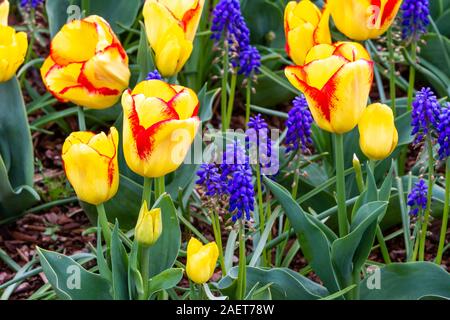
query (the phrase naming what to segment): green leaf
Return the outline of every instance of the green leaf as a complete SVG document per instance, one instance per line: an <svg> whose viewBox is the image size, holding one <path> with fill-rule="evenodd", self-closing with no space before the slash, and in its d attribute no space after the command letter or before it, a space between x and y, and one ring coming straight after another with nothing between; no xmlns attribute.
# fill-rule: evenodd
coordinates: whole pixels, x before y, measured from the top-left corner
<svg viewBox="0 0 450 320"><path fill-rule="evenodd" d="M117 222L113 230L111 238L111 254L112 276L112 284L114 300L129 300L128 279L128 257L125 249L119 237L119 226Z"/></svg>
<svg viewBox="0 0 450 320"><path fill-rule="evenodd" d="M247 288L253 288L258 284L263 287L271 283L270 290L273 300L317 300L328 295L329 295L328 291L323 287L307 278L302 276L299 274L288 269L276 268L267 270L251 267L247 267ZM229 271L229 274L219 282L218 289L225 295L229 296L230 299L234 298L235 289L238 272L238 266Z"/></svg>
<svg viewBox="0 0 450 320"><path fill-rule="evenodd" d="M108 281L99 275L87 271L79 264L72 259L61 254L44 250L40 248L36 248L38 253L43 270L49 282L52 286L59 298L65 300L111 300L110 287Z"/></svg>
<svg viewBox="0 0 450 320"><path fill-rule="evenodd" d="M157 275L169 268L173 266L178 256L178 254L181 244L181 232L179 222L177 215L176 209L171 198L168 194L165 194L156 202L153 208L160 208L162 212L162 234L158 240L150 249L150 277Z"/></svg>
<svg viewBox="0 0 450 320"><path fill-rule="evenodd" d="M207 122L211 120L213 115L213 110L212 110L215 99L220 90L218 89L207 91L207 82L203 87L198 94L198 98L200 102L199 116L202 122Z"/></svg>
<svg viewBox="0 0 450 320"><path fill-rule="evenodd" d="M141 6L141 0L118 0L114 1L114 5L111 5L111 1L107 0L97 0L93 1L88 1L89 5L89 9L85 16L94 15L99 15L108 21L115 32L118 33L125 31L117 25L120 24L126 27L131 27L136 18ZM53 38L66 22L69 18L76 19L80 18L81 11L72 5L78 6L81 9L81 0L46 0L46 9L48 17L51 36Z"/></svg>
<svg viewBox="0 0 450 320"><path fill-rule="evenodd" d="M0 224L4 222L8 222L12 220L39 201L40 197L33 188L34 164L34 159L32 143L25 107L19 84L16 78L4 83L0 83L0 96L2 97L0 101Z"/></svg>
<svg viewBox="0 0 450 320"><path fill-rule="evenodd" d="M292 197L287 190L275 182L264 176L265 184L271 191L274 196L284 208L285 213L296 233L301 246L302 251L309 263L328 289L333 293L340 290L333 267L331 257L331 243L337 239L336 235L324 224L311 215L307 215Z"/></svg>
<svg viewBox="0 0 450 320"><path fill-rule="evenodd" d="M141 29L140 38L137 56L137 62L139 66L140 73L139 74L138 82L145 80L149 72L153 72L156 69L152 50L149 45L145 27L143 23L140 23Z"/></svg>
<svg viewBox="0 0 450 320"><path fill-rule="evenodd" d="M355 217L351 227L351 232L346 236L335 241L332 245L331 254L334 267L342 288L344 288L351 284L352 275L354 270L360 270L362 266L367 259L369 255L374 241L376 228L378 223L378 219L385 211L387 206L387 202L372 202L361 207Z"/></svg>
<svg viewBox="0 0 450 320"><path fill-rule="evenodd" d="M391 264L368 276L360 285L361 299L368 300L416 300L432 296L450 299L450 274L445 271L440 267L432 263L424 262L414 263ZM378 275L380 287L376 287Z"/></svg>
<svg viewBox="0 0 450 320"><path fill-rule="evenodd" d="M167 290L172 288L176 286L180 282L183 277L183 269L179 268L174 268L166 270L155 276L149 280L149 296L150 296L162 290Z"/></svg>

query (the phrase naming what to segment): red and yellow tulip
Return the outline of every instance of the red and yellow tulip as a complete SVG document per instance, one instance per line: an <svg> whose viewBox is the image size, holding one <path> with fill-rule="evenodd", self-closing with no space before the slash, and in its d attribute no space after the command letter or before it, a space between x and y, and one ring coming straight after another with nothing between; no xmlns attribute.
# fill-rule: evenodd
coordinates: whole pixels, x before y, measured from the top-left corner
<svg viewBox="0 0 450 320"><path fill-rule="evenodd" d="M119 182L119 170L117 154L119 137L117 131L113 126L108 136L104 132L97 135L91 132L74 132L67 138L63 146L62 157L66 174L69 181L73 187L79 199L93 205L98 205L108 201L117 193Z"/></svg>
<svg viewBox="0 0 450 320"><path fill-rule="evenodd" d="M71 102L84 107L95 109L102 109L110 107L117 103L122 93L128 86L130 75L128 64L128 56L108 23L102 18L98 16L91 16L81 20L75 20L65 25L52 41L50 55L45 61L41 69L41 75L48 90L59 100L63 102Z"/></svg>
<svg viewBox="0 0 450 320"><path fill-rule="evenodd" d="M309 105L312 114L318 126L326 131L340 134L348 132L354 129L358 123L361 115L367 105L368 98L373 80L373 64L367 51L359 43L341 42L333 45L324 44L313 47L306 57L304 66L290 66L285 69L286 76L295 87L304 93Z"/></svg>
<svg viewBox="0 0 450 320"><path fill-rule="evenodd" d="M395 121L393 112L391 108L384 104L376 103L367 107L363 113L358 125L360 134L360 147L364 154L371 160L383 160L390 156L397 146L399 137L398 132L395 126Z"/></svg>
<svg viewBox="0 0 450 320"><path fill-rule="evenodd" d="M129 90L123 94L122 102L124 113L123 145L126 162L133 171L142 176L150 178L162 177L176 170L184 160L200 125L200 120L197 116L199 108L199 101L195 93L191 89L176 85L170 85L160 80L150 80L139 83L133 91Z"/></svg>
<svg viewBox="0 0 450 320"><path fill-rule="evenodd" d="M191 238L188 244L187 251L187 257L186 272L190 280L198 284L203 284L209 281L213 276L219 254L218 247L215 242L208 243L207 245L202 245L202 243L195 238Z"/></svg>
<svg viewBox="0 0 450 320"><path fill-rule="evenodd" d="M165 77L173 76L181 70L191 55L193 48L193 42L203 10L204 4L204 0L146 0L143 12L148 40L155 53L156 61L156 65L161 74Z"/></svg>
<svg viewBox="0 0 450 320"><path fill-rule="evenodd" d="M303 65L308 51L314 46L320 44L331 44L332 42L329 26L329 20L330 14L326 5L322 13L316 5L309 0L303 0L298 3L294 1L289 2L285 10L284 22L286 38L286 51L296 65Z"/></svg>
<svg viewBox="0 0 450 320"><path fill-rule="evenodd" d="M329 0L328 4L333 19L337 28L344 34L351 39L355 40L362 41L379 37L387 31L392 24L401 6L402 0Z"/></svg>
<svg viewBox="0 0 450 320"><path fill-rule="evenodd" d="M5 1L0 4L0 83L8 81L14 76L17 70L24 61L28 46L27 34L23 32L17 32L13 28L8 26L9 5L9 1Z"/></svg>

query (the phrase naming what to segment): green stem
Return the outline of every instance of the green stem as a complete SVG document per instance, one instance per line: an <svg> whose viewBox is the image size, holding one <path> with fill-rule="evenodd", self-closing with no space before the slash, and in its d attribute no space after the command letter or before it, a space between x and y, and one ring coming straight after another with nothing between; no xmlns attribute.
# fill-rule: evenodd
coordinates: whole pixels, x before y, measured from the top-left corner
<svg viewBox="0 0 450 320"><path fill-rule="evenodd" d="M237 300L241 300L241 301L245 299L246 287L246 259L245 236L245 227L244 222L240 218L239 225L240 223L239 238L239 271L237 289Z"/></svg>
<svg viewBox="0 0 450 320"><path fill-rule="evenodd" d="M219 261L222 271L222 275L224 278L227 274L226 264L225 263L223 249L222 237L221 233L220 222L218 213L216 211L212 211L211 213L211 217L214 234L215 240L217 245L219 249Z"/></svg>
<svg viewBox="0 0 450 320"><path fill-rule="evenodd" d="M87 15L88 17L90 10L90 5L89 1L91 0L82 0L81 4L82 10L86 17Z"/></svg>
<svg viewBox="0 0 450 320"><path fill-rule="evenodd" d="M409 81L407 106L407 110L410 111L412 110L412 106L414 91L415 86L416 70L413 66L410 66ZM412 60L416 61L417 59L417 45L416 41L413 41L411 47L411 56Z"/></svg>
<svg viewBox="0 0 450 320"><path fill-rule="evenodd" d="M140 269L143 282L143 293L139 296L139 300L146 300L148 299L149 287L149 280L150 276L149 275L150 253L150 247L145 246L141 246L140 249Z"/></svg>
<svg viewBox="0 0 450 320"><path fill-rule="evenodd" d="M80 106L78 108L78 116L79 130L82 131L86 131L87 128L86 125L85 117L84 108Z"/></svg>
<svg viewBox="0 0 450 320"><path fill-rule="evenodd" d="M344 136L340 134L335 134L335 147L336 169L336 186L337 198L338 210L339 230L340 238L345 237L348 233L349 228L347 214L346 199L345 172L344 155Z"/></svg>
<svg viewBox="0 0 450 320"><path fill-rule="evenodd" d="M104 238L108 248L110 248L111 236L111 232L109 224L104 206L104 204L99 204L101 205L97 205L97 211L99 219L100 225L99 227L101 227Z"/></svg>
<svg viewBox="0 0 450 320"><path fill-rule="evenodd" d="M223 57L223 73L222 78L221 99L221 111L222 131L226 133L227 127L227 98L228 76L229 67L228 54L228 46L226 41L224 45L225 47L225 51Z"/></svg>
<svg viewBox="0 0 450 320"><path fill-rule="evenodd" d="M386 243L381 229L379 225L377 226L376 235L380 248L380 250L382 254L382 256L385 262L385 264L390 264L392 263Z"/></svg>
<svg viewBox="0 0 450 320"><path fill-rule="evenodd" d="M144 183L142 197L142 202L146 201L148 206L150 206L151 202L151 198L152 184L153 180L150 178L144 178Z"/></svg>
<svg viewBox="0 0 450 320"><path fill-rule="evenodd" d="M229 101L228 99L227 116L227 129L229 129L231 125L232 116L234 107L235 98L237 82L237 73L233 72L231 79L230 92Z"/></svg>
<svg viewBox="0 0 450 320"><path fill-rule="evenodd" d="M450 157L446 164L446 173L445 182L446 180L445 199L444 211L443 213L441 230L437 256L436 259L436 265L440 265L442 261L443 251L445 244L446 236L447 232L449 215L450 207Z"/></svg>
<svg viewBox="0 0 450 320"><path fill-rule="evenodd" d="M260 232L260 236L262 236L265 229L265 222L264 205L262 188L261 179L261 166L260 161L258 156L257 170L256 168L257 191L258 202L259 220ZM263 261L262 265L267 267L267 252L268 251L264 250L262 255L263 257Z"/></svg>
<svg viewBox="0 0 450 320"><path fill-rule="evenodd" d="M390 68L390 91L391 107L395 116L397 115L396 110L396 82L395 67L395 63L394 46L393 41L392 28L390 28L388 32L388 48L389 52Z"/></svg>
<svg viewBox="0 0 450 320"><path fill-rule="evenodd" d="M164 177L155 178L155 198L156 200L160 198L165 192L165 177L163 176Z"/></svg>
<svg viewBox="0 0 450 320"><path fill-rule="evenodd" d="M359 286L361 279L361 277L360 270L354 270L353 273L353 284L357 286L351 291L352 300L360 300L360 295Z"/></svg>
<svg viewBox="0 0 450 320"><path fill-rule="evenodd" d="M420 261L425 261L425 247L427 235L428 226L430 218L432 205L432 195L434 183L433 178L434 180L434 158L432 141L430 133L427 136L428 161L429 168L428 171L428 186L427 203L427 207L424 216L424 218L420 235L419 260Z"/></svg>
<svg viewBox="0 0 450 320"><path fill-rule="evenodd" d="M252 80L248 79L246 90L246 118L245 122L247 126L248 124L250 119L251 109L251 92L252 88L251 81Z"/></svg>

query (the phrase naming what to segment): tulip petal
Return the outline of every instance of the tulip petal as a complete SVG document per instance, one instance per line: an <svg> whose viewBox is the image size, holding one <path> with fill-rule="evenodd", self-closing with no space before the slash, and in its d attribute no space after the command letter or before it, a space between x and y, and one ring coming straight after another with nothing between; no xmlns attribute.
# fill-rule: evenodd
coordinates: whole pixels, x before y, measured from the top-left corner
<svg viewBox="0 0 450 320"><path fill-rule="evenodd" d="M187 255L189 256L195 254L200 251L200 250L203 246L203 245L200 241L195 238L191 238L188 244L187 251Z"/></svg>
<svg viewBox="0 0 450 320"><path fill-rule="evenodd" d="M8 18L10 5L8 0L4 0L0 5L0 26L7 26L8 24Z"/></svg>
<svg viewBox="0 0 450 320"><path fill-rule="evenodd" d="M95 55L99 38L95 24L82 20L75 20L65 25L64 25L60 32L53 38L51 45L51 55L53 60L60 65L66 65L70 63L81 63L87 61Z"/></svg>
<svg viewBox="0 0 450 320"><path fill-rule="evenodd" d="M318 26L321 17L321 13L317 6L309 0L302 0L297 4L291 14L297 18L295 19L300 19L306 22L311 23L314 27ZM298 20L293 20L289 21L290 28L295 28Z"/></svg>
<svg viewBox="0 0 450 320"><path fill-rule="evenodd" d="M348 60L351 61L355 61L360 59L364 59L369 61L372 59L371 58L369 54L365 48L360 44L356 42L339 42L335 44L336 49L333 54L336 55L340 55L344 57Z"/></svg>
<svg viewBox="0 0 450 320"><path fill-rule="evenodd" d="M156 46L159 39L162 35L166 34L169 28L174 25L181 29L176 18L172 14L167 8L167 7L160 3L156 0L146 0L143 11L145 22L147 36L151 46L154 48Z"/></svg>
<svg viewBox="0 0 450 320"><path fill-rule="evenodd" d="M142 127L143 129L147 129L157 123L164 121L176 119L177 121L179 118L177 112L165 102L159 98L153 97L145 98L145 95L139 95L134 97L135 115L138 120L138 126ZM130 116L133 117L133 112Z"/></svg>
<svg viewBox="0 0 450 320"><path fill-rule="evenodd" d="M188 119L194 116L197 116L199 108L199 101L197 96L190 88L185 88L175 96L168 104L176 111L178 115L180 120Z"/></svg>
<svg viewBox="0 0 450 320"><path fill-rule="evenodd" d="M327 58L313 61L304 67L304 70L306 74L306 81L308 85L317 89L321 90L325 85L338 70L347 62L344 58L337 56L332 56Z"/></svg>
<svg viewBox="0 0 450 320"><path fill-rule="evenodd" d="M118 41L111 28L109 24L101 17L96 15L91 15L83 20L95 24L98 35L98 40L96 48L96 51L102 51L113 44L113 43Z"/></svg>
<svg viewBox="0 0 450 320"><path fill-rule="evenodd" d="M315 46L314 46L308 53L305 60L305 64L307 64L315 60L324 59L329 57L332 56L336 49L333 45L327 44L320 44Z"/></svg>
<svg viewBox="0 0 450 320"><path fill-rule="evenodd" d="M294 63L298 65L303 65L307 54L310 49L314 46L314 38L315 27L310 23L304 23L297 27L298 28L293 29L288 32L288 42L289 54Z"/></svg>
<svg viewBox="0 0 450 320"><path fill-rule="evenodd" d="M330 11L327 6L326 6L323 12L318 25L314 33L314 39L316 44L331 44L332 42L331 34L329 26L330 15Z"/></svg>
<svg viewBox="0 0 450 320"><path fill-rule="evenodd" d="M158 80L150 80L144 81L139 83L132 92L132 95L137 95L142 94L147 97L157 97L161 99L166 102L169 102L177 92L170 85L165 82Z"/></svg>

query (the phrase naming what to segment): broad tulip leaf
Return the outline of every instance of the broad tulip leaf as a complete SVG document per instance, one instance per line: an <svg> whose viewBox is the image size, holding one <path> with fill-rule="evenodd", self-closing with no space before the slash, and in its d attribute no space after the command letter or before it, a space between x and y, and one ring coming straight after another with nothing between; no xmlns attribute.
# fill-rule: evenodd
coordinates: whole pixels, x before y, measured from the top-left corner
<svg viewBox="0 0 450 320"><path fill-rule="evenodd" d="M115 32L120 33L126 31L118 25L120 24L128 28L131 27L135 20L139 11L141 4L141 0L115 0L113 4L110 0L89 0L89 8L86 13L86 16L93 15L99 15L108 21ZM49 26L52 39L56 34L68 20L79 19L81 16L81 0L46 0L46 9L49 20Z"/></svg>
<svg viewBox="0 0 450 320"><path fill-rule="evenodd" d="M179 222L177 215L176 209L171 198L168 194L165 194L156 202L153 208L161 208L162 214L162 234L158 240L150 249L150 277L157 275L173 266L178 256L180 245L181 247L181 232Z"/></svg>
<svg viewBox="0 0 450 320"><path fill-rule="evenodd" d="M125 249L119 237L119 226L116 222L111 238L111 254L112 276L112 285L114 300L128 300L129 296L128 283L128 257Z"/></svg>
<svg viewBox="0 0 450 320"><path fill-rule="evenodd" d="M25 107L20 86L16 78L4 83L0 83L0 195L0 224L8 222L14 219L40 200L40 198L36 191L32 188L34 172L34 160L32 142Z"/></svg>
<svg viewBox="0 0 450 320"><path fill-rule="evenodd" d="M140 38L137 55L137 62L139 66L139 73L138 82L144 81L146 79L149 72L153 72L156 68L153 56L153 53L148 41L145 26L141 21L141 27Z"/></svg>
<svg viewBox="0 0 450 320"><path fill-rule="evenodd" d="M166 270L155 276L149 280L149 296L150 296L162 290L167 290L172 288L176 286L180 282L183 277L183 269L179 268L174 268Z"/></svg>
<svg viewBox="0 0 450 320"><path fill-rule="evenodd" d="M303 253L313 269L323 282L330 292L334 293L340 290L333 267L331 257L331 245L337 238L335 234L323 223L310 215L306 214L285 188L265 177L264 179L265 183L272 193L282 206L289 220L297 235Z"/></svg>
<svg viewBox="0 0 450 320"><path fill-rule="evenodd" d="M43 270L49 282L52 286L59 298L63 300L111 300L110 287L109 282L99 275L87 271L79 264L72 259L68 257L58 253L48 251L38 248L37 250Z"/></svg>
<svg viewBox="0 0 450 320"><path fill-rule="evenodd" d="M346 236L335 241L332 245L331 254L333 263L342 288L349 286L352 278L353 270L360 270L362 266L367 259L369 255L374 241L376 228L378 223L378 218L386 212L387 202L372 202L361 207L357 213L352 224L350 233Z"/></svg>
<svg viewBox="0 0 450 320"><path fill-rule="evenodd" d="M440 267L432 263L426 262L418 262L414 263L392 264L380 269L366 278L360 285L360 289L361 299L366 300L413 300L424 299L432 297L438 297L446 299L450 299L450 274L445 271Z"/></svg>
<svg viewBox="0 0 450 320"><path fill-rule="evenodd" d="M246 285L249 291L257 285L263 287L270 284L270 291L273 300L317 300L328 295L329 295L328 290L320 285L301 275L288 269L280 268L276 268L268 270L251 267L247 267L247 272L246 277L247 281ZM230 300L234 298L235 288L237 284L238 270L238 266L229 271L229 274L218 283L218 288L222 294L229 296Z"/></svg>

